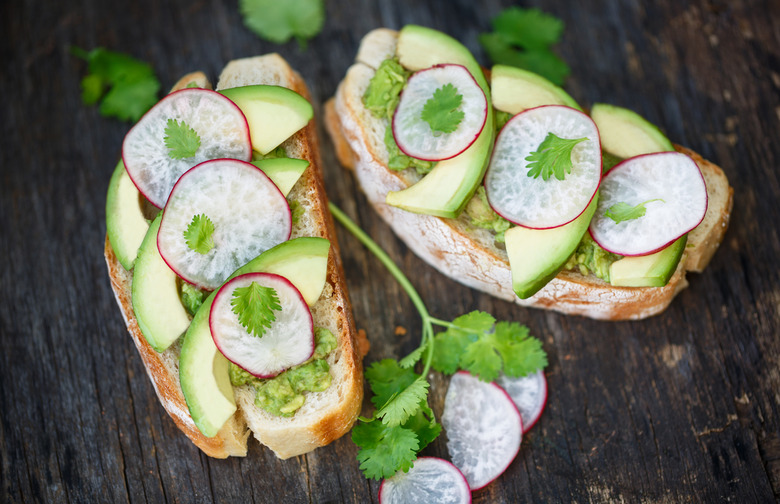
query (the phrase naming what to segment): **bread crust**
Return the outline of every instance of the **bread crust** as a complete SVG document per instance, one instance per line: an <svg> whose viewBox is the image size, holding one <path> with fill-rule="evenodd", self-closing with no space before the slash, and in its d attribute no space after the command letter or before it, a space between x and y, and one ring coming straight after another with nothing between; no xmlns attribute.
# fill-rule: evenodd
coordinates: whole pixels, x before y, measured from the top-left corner
<svg viewBox="0 0 780 504"><path fill-rule="evenodd" d="M331 243L324 294L311 310L321 310L320 303L328 303L328 313L334 316L330 322L338 339L338 376L330 387L338 387L339 393L335 402L325 404L322 410L301 420L295 418L278 420L279 427L266 425L263 421L249 418L257 415L251 402L237 405L237 410L214 438L208 438L199 431L190 416L178 379L178 366L169 364L178 362L178 343L161 354L152 349L141 332L133 312L131 298L132 271L126 271L118 261L107 237L104 251L112 288L128 329L162 405L180 429L206 454L213 457L246 456L250 427L257 438L282 458L298 455L327 444L348 432L359 414L363 397L361 348L365 347L355 328L333 221L327 208L318 143L314 122L310 122L285 143L297 157L308 160L310 164L293 190L307 199L306 218L316 232L308 234L327 238ZM247 69L269 71L271 83L288 87L310 100L309 92L303 80L280 56L273 54L251 60L238 60L250 65ZM208 82L202 73L193 73L182 78L173 90L194 81L200 84ZM250 79L259 84L264 76L252 75Z"/></svg>
<svg viewBox="0 0 780 504"><path fill-rule="evenodd" d="M445 275L470 287L521 305L549 309L568 314L607 320L642 319L662 312L686 285L685 271L701 271L713 255L726 231L733 201L733 192L720 168L681 146L680 151L692 156L702 171L708 184L710 206L705 221L708 225L691 234L686 254L666 286L657 288L615 287L593 276L584 276L574 271L563 271L532 297L520 300L513 292L508 258L503 250L494 246L487 231L471 228L466 217L450 219L412 213L387 205L385 199L388 192L404 189L414 182L407 173L390 171L385 164L387 154L378 134L379 124L362 105L362 95L378 63L376 54L393 54L394 42L388 42L387 30L379 34L370 32L362 42L357 61L349 70L337 90L336 96L326 104L326 126L334 141L340 162L354 171L360 185L371 204L398 236L420 257ZM384 44L384 50L378 47L368 48L372 44ZM369 53L373 58L359 57Z"/></svg>

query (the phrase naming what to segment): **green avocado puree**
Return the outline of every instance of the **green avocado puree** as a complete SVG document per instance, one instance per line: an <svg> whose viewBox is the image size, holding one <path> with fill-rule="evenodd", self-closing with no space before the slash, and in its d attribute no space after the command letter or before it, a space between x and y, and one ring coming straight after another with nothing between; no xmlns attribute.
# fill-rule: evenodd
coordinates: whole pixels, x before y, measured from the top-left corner
<svg viewBox="0 0 780 504"><path fill-rule="evenodd" d="M609 270L612 263L623 257L609 252L602 248L591 238L590 234L586 232L577 248L565 265L565 269L570 270L577 270L583 275L592 274L607 282L610 282Z"/></svg>
<svg viewBox="0 0 780 504"><path fill-rule="evenodd" d="M480 185L474 195L468 203L465 210L471 221L471 225L481 228L489 229L495 233L495 241L499 243L504 243L504 232L509 229L512 225L511 223L496 213L488 203L484 186Z"/></svg>
<svg viewBox="0 0 780 504"><path fill-rule="evenodd" d="M363 96L363 104L375 117L391 120L399 101L399 97L411 73L402 67L397 59L390 58L383 61L372 78ZM388 167L398 172L410 167L415 169L421 176L433 170L434 162L420 160L403 154L396 143L390 125L386 129L384 140L388 153Z"/></svg>
<svg viewBox="0 0 780 504"><path fill-rule="evenodd" d="M316 327L315 332L316 345L313 356L304 363L294 367L272 378L266 379L257 378L241 368L231 363L229 369L230 379L233 386L250 385L256 390L255 405L276 416L291 417L305 402L305 392L317 392L326 390L331 384L331 377L329 371L329 366L326 360L327 355L337 347L336 337L327 329L322 327Z"/></svg>

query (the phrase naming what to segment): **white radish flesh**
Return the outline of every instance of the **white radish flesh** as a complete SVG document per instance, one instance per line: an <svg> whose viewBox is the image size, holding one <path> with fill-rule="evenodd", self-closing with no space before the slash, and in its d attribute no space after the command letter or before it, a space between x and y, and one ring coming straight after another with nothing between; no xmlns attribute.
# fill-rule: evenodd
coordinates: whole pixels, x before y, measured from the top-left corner
<svg viewBox="0 0 780 504"><path fill-rule="evenodd" d="M708 204L706 186L700 170L691 157L675 152L664 152L633 157L612 168L603 179L598 207L589 229L594 240L604 249L623 256L640 256L653 253L665 247L696 227L704 217ZM632 207L644 203L645 215L618 223L606 215L606 211L619 203L624 203Z"/></svg>
<svg viewBox="0 0 780 504"><path fill-rule="evenodd" d="M314 352L315 342L312 317L307 305L300 293L287 279L278 275L266 273L249 273L235 278L226 283L217 293L211 306L209 323L213 339L219 350L226 358L255 376L262 378L272 377L291 367L302 363L309 359ZM261 286L274 288L282 310L274 312L275 320L260 338L241 325L231 303L235 289L249 286L254 282Z"/></svg>
<svg viewBox="0 0 780 504"><path fill-rule="evenodd" d="M430 161L437 161L452 158L466 150L478 137L485 125L487 114L487 100L484 92L479 86L466 68L460 65L439 65L417 72L410 77L401 95L393 120L393 134L400 150L409 156ZM447 84L452 84L462 96L462 101L458 110L464 114L456 129L449 133L433 131L430 124L422 118L423 110L426 104L434 95L435 91Z"/></svg>
<svg viewBox="0 0 780 504"><path fill-rule="evenodd" d="M186 172L176 184L165 208L158 236L158 247L162 256L171 269L188 282L210 290L217 288L238 268L272 247L289 239L291 231L291 216L288 203L277 187L261 170L249 163L230 159L220 159L203 163ZM185 239L185 232L196 215L205 215L214 225L213 248L204 254L191 249Z"/></svg>
<svg viewBox="0 0 780 504"><path fill-rule="evenodd" d="M242 112L232 101L218 93L203 89L185 89L170 94L153 106L127 134L123 142L122 155L128 173L138 189L151 203L159 208L164 206L175 183L184 172L203 161L220 158L231 158L250 161L252 149L247 122ZM165 142L166 132L170 118L193 129L199 137L200 145L192 157L173 159Z"/></svg>
<svg viewBox="0 0 780 504"><path fill-rule="evenodd" d="M448 439L447 446L454 465L460 469L466 478L472 490L476 490L485 486L502 474L517 455L522 438L522 421L519 411L505 391L495 383L485 383L465 372L459 372L452 377L445 399L445 403L441 421Z"/></svg>
<svg viewBox="0 0 780 504"><path fill-rule="evenodd" d="M420 457L414 462L414 466L407 472L399 471L390 478L383 480L379 492L379 504L471 504L471 492L468 484L461 471L448 461L433 457Z"/></svg>
<svg viewBox="0 0 780 504"><path fill-rule="evenodd" d="M547 399L547 383L543 370L539 370L524 377L509 377L505 375L501 374L495 382L507 392L519 410L522 420L524 434L529 431L538 420L542 413Z"/></svg>
<svg viewBox="0 0 780 504"><path fill-rule="evenodd" d="M498 214L515 224L534 229L547 229L561 226L577 218L587 207L599 187L601 176L601 155L599 133L593 121L583 113L565 106L544 106L524 111L510 119L499 133L485 179L485 188L489 203ZM554 175L545 181L542 176L529 178L529 161L525 159L538 149L550 132L563 139L587 139L578 143L571 152L572 173L566 173L564 180L558 180Z"/></svg>

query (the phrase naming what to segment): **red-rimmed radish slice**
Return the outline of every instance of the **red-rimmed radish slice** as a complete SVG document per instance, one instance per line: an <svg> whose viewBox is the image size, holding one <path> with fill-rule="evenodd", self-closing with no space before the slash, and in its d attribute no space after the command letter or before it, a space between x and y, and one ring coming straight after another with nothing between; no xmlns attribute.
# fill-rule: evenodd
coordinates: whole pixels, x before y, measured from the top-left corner
<svg viewBox="0 0 780 504"><path fill-rule="evenodd" d="M417 72L410 77L401 95L392 123L393 134L400 150L409 156L428 161L438 161L452 158L466 150L478 137L485 125L487 116L487 100L484 92L464 66L452 64L434 66ZM463 98L457 110L463 113L463 117L452 132L433 131L430 124L423 119L423 110L427 102L433 98L435 91L450 83Z"/></svg>
<svg viewBox="0 0 780 504"><path fill-rule="evenodd" d="M544 409L547 398L547 383L545 375L542 369L525 377L509 377L505 375L501 374L495 382L507 392L519 410L522 420L524 434L529 431L538 420Z"/></svg>
<svg viewBox="0 0 780 504"><path fill-rule="evenodd" d="M446 460L434 457L420 457L414 463L413 467L407 472L399 471L390 478L383 480L379 492L379 504L468 504L472 502L470 488L464 476L459 469Z"/></svg>
<svg viewBox="0 0 780 504"><path fill-rule="evenodd" d="M258 168L249 163L232 159L221 159L204 162L185 173L176 184L165 207L158 235L158 248L163 258L172 270L185 280L198 286L212 290L218 287L240 266L290 237L292 220L288 203L275 184ZM213 247L204 254L189 247L184 234L195 217L204 215L213 223Z"/></svg>
<svg viewBox="0 0 780 504"><path fill-rule="evenodd" d="M314 351L315 345L312 317L308 307L300 293L288 280L281 276L268 273L248 273L232 279L219 289L212 303L209 318L209 324L213 340L221 353L229 360L255 376L262 378L272 377L293 366L304 362L310 358ZM250 287L252 283L274 289L282 309L274 311L275 319L260 338L249 331L239 321L238 315L233 311L232 302L236 288Z"/></svg>
<svg viewBox="0 0 780 504"><path fill-rule="evenodd" d="M445 399L444 409L441 420L448 439L447 446L454 465L460 469L466 478L472 490L476 490L485 486L502 474L514 459L520 448L523 428L520 413L510 397L502 388L493 383L485 383L465 372L459 372L452 377Z"/></svg>
<svg viewBox="0 0 780 504"><path fill-rule="evenodd" d="M138 189L152 204L160 208L164 206L175 183L184 172L203 161L220 158L231 158L250 161L252 149L247 122L241 110L229 99L214 91L193 88L182 90L169 94L148 111L127 134L123 142L122 157L128 173ZM197 134L200 144L193 156L177 159L171 158L171 151L165 141L170 119L191 128Z"/></svg>
<svg viewBox="0 0 780 504"><path fill-rule="evenodd" d="M663 152L632 157L613 167L603 179L598 207L589 229L591 236L604 249L623 256L639 256L653 253L665 247L696 227L703 219L707 209L708 200L705 182L698 166L689 156L675 152ZM618 203L633 207L643 204L645 215L619 222L605 214Z"/></svg>
<svg viewBox="0 0 780 504"><path fill-rule="evenodd" d="M534 229L548 229L564 225L577 218L587 207L599 187L601 176L601 155L599 134L594 122L584 113L565 106L543 106L521 112L508 121L499 134L485 178L485 187L489 203L498 214L515 224ZM546 181L542 176L530 178L527 157L538 149L551 132L561 139L586 139L576 144L571 151L571 173L566 173L562 181L551 175Z"/></svg>

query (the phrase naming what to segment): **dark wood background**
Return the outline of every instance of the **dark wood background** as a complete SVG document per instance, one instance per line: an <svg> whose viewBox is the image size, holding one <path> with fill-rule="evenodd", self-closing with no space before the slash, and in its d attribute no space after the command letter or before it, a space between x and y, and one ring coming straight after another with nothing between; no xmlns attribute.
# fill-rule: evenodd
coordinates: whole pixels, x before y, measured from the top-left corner
<svg viewBox="0 0 780 504"><path fill-rule="evenodd" d="M565 20L566 30L558 51L573 69L566 88L584 106L600 100L634 109L662 127L670 138L722 166L735 189L734 215L726 239L705 273L690 276L691 284L662 315L640 322L606 323L518 307L469 290L437 273L407 251L367 205L351 177L338 167L329 138L322 138L329 196L359 222L410 276L435 316L449 319L476 308L527 324L543 341L550 358L548 403L544 416L524 440L519 456L499 480L474 495L475 502L772 502L780 496L780 293L778 220L780 216L780 3L775 1L665 0L654 2L596 0L591 2L527 1ZM486 64L476 37L510 1L328 1L326 27L307 49L263 42L243 27L236 0L144 0L33 2L3 2L0 13L2 147L0 155L0 502L376 502L379 485L360 474L352 442L347 437L305 456L281 462L254 442L246 459L213 460L201 454L177 429L158 403L111 294L103 258L105 192L127 126L80 104L79 83L86 65L68 52L71 45L128 52L152 64L166 89L184 73L201 68L214 79L229 59L278 50L302 73L311 88L318 114L352 60L360 39L370 28L415 23L442 29L462 40ZM420 322L410 302L379 263L341 228L339 233L357 325L367 331L373 346L365 362L403 355L418 345ZM446 382L434 376L433 404L440 413ZM425 453L447 456L441 439ZM408 331L396 337L397 325Z"/></svg>

